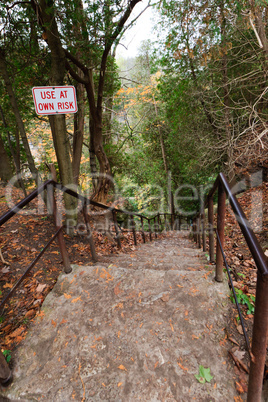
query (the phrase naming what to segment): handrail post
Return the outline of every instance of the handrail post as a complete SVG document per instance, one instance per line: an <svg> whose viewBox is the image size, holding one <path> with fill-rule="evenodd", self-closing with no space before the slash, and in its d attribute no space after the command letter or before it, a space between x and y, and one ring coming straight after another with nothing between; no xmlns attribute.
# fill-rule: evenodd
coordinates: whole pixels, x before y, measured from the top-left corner
<svg viewBox="0 0 268 402"><path fill-rule="evenodd" d="M175 217L174 222L174 230L178 230L178 218L176 213L174 216Z"/></svg>
<svg viewBox="0 0 268 402"><path fill-rule="evenodd" d="M193 238L196 243L197 243L197 231L196 218L194 218L193 221Z"/></svg>
<svg viewBox="0 0 268 402"><path fill-rule="evenodd" d="M219 240L220 240L223 250L224 248L224 230L225 222L226 200L226 195L223 186L221 182L219 182L218 191L218 200L217 223L217 230L219 237L217 241L216 254L216 275L215 277L216 281L221 282L223 281L223 258L220 247L219 242Z"/></svg>
<svg viewBox="0 0 268 402"><path fill-rule="evenodd" d="M154 226L155 240L157 237L157 228L156 221L156 217L153 218Z"/></svg>
<svg viewBox="0 0 268 402"><path fill-rule="evenodd" d="M84 201L82 211L86 227L87 230L89 243L91 252L92 258L94 262L97 262L98 260L96 252L94 243L93 238L92 232L90 226L87 211L86 204Z"/></svg>
<svg viewBox="0 0 268 402"><path fill-rule="evenodd" d="M147 219L149 228L149 233L150 241L152 241L152 232L151 228L150 219L149 218Z"/></svg>
<svg viewBox="0 0 268 402"><path fill-rule="evenodd" d="M181 215L179 215L179 232L181 229Z"/></svg>
<svg viewBox="0 0 268 402"><path fill-rule="evenodd" d="M209 197L208 202L208 219L209 239L209 254L210 262L213 263L215 262L215 258L214 249L215 245L214 244L214 218L213 201L213 197Z"/></svg>
<svg viewBox="0 0 268 402"><path fill-rule="evenodd" d="M201 226L202 236L202 240L203 252L207 251L206 250L206 239L205 222L205 218L204 203L201 204L203 204L201 210Z"/></svg>
<svg viewBox="0 0 268 402"><path fill-rule="evenodd" d="M167 224L166 213L164 213L164 223L165 231L167 231Z"/></svg>
<svg viewBox="0 0 268 402"><path fill-rule="evenodd" d="M116 234L116 238L118 246L118 248L122 249L121 243L119 231L118 226L116 214L116 212L113 208L112 211L112 212L114 224Z"/></svg>
<svg viewBox="0 0 268 402"><path fill-rule="evenodd" d="M133 232L134 244L136 247L137 243L136 232L135 228L135 224L133 215L130 215L131 222L132 232Z"/></svg>
<svg viewBox="0 0 268 402"><path fill-rule="evenodd" d="M200 233L201 231L200 218L200 214L197 218L197 240L198 248L201 248L201 237Z"/></svg>
<svg viewBox="0 0 268 402"><path fill-rule="evenodd" d="M62 230L60 230L57 237L58 242L64 268L64 272L67 274L71 272L72 270L70 263L66 246L63 233L62 234ZM53 184L51 184L47 186L48 198L52 201L53 209L54 223L56 227L57 231L61 226L61 224L59 214L57 209L57 205L54 191L54 187Z"/></svg>
<svg viewBox="0 0 268 402"><path fill-rule="evenodd" d="M261 402L263 379L266 356L268 325L268 275L261 275L258 271L257 276L256 296L255 305L254 321L253 328L252 349L249 378L247 402Z"/></svg>
<svg viewBox="0 0 268 402"><path fill-rule="evenodd" d="M170 218L171 224L171 232L173 230L174 222L174 216L172 212L171 215L171 220Z"/></svg>
<svg viewBox="0 0 268 402"><path fill-rule="evenodd" d="M146 239L144 231L143 218L144 217L140 217L141 221L141 229L143 241L143 243L146 243Z"/></svg>
<svg viewBox="0 0 268 402"><path fill-rule="evenodd" d="M161 225L162 223L160 218L160 214L158 212L158 232L162 231L161 230Z"/></svg>

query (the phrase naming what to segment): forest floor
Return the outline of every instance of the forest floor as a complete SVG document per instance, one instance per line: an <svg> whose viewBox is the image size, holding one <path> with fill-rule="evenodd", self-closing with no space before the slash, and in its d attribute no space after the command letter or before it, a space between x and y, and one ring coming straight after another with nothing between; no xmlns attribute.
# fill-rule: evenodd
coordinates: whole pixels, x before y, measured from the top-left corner
<svg viewBox="0 0 268 402"><path fill-rule="evenodd" d="M56 240L49 248L44 255L8 302L4 311L0 312L0 326L1 346L2 350L11 351L11 356L16 348L25 337L31 324L40 313L41 306L46 296L54 286L63 267ZM30 207L25 209L25 213L15 216L0 228L0 244L3 256L9 265L0 262L0 303L6 295L45 244L55 234L55 229L52 217L47 217L45 212L41 215L36 213L37 205L34 200ZM227 208L225 248L228 260L236 288L241 294L242 309L250 339L251 337L253 318L254 297L256 281L256 268L239 228L231 211ZM263 185L250 190L239 196L239 202L250 221L264 250L268 250L268 182ZM228 327L226 333L233 346L230 354L236 363L236 369L238 377L236 384L237 390L242 395L246 392L247 376L243 367L248 365L248 360L240 323L238 322L236 310L233 306L233 311L229 318ZM125 233L122 242L122 249L118 250L116 244L112 244L107 237L99 233L94 233L95 244L100 263L106 261L109 256L124 253L132 253L136 250L131 233ZM86 236L78 235L72 238L65 235L67 247L72 265L94 265L91 261L90 248ZM0 188L0 215L8 210L5 197L5 188ZM18 202L24 195L17 188L13 193L13 201ZM142 244L142 238L138 233L138 243ZM164 239L166 234L162 233L159 237Z"/></svg>

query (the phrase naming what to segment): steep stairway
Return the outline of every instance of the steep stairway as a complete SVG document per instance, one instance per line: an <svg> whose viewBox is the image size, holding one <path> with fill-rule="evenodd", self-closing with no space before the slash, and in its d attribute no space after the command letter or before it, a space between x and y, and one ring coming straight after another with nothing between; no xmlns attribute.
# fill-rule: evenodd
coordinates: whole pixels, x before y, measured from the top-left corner
<svg viewBox="0 0 268 402"><path fill-rule="evenodd" d="M14 400L66 402L77 401L109 401L113 402L154 401L170 402L175 401L234 401L236 395L233 366L228 359L226 328L229 303L227 282L215 283L213 267L208 265L204 253L189 240L189 232L171 232L163 239L140 245L130 254L119 254L92 266L74 266L71 274L61 274L53 290L47 297L39 315L14 357L14 383L2 394ZM195 376L199 371L199 365L209 369L213 377L210 382L200 383Z"/></svg>

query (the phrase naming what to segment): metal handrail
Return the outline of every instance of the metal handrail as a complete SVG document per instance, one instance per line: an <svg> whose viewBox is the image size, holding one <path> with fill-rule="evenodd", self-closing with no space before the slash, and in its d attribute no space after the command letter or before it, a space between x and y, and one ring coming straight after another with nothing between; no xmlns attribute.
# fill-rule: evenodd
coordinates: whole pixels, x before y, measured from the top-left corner
<svg viewBox="0 0 268 402"><path fill-rule="evenodd" d="M31 192L31 193L18 203L12 208L0 217L0 227L17 213L25 206L45 190L49 184L53 184L53 180L48 180L45 182L40 186L36 189Z"/></svg>
<svg viewBox="0 0 268 402"><path fill-rule="evenodd" d="M155 224L155 218L161 214L158 214L154 217L149 218L141 214L127 211L117 208L108 206L89 199L66 187L52 180L48 180L40 186L0 217L0 227L45 190L48 190L51 185L55 188L72 196L82 201L83 206L92 205L106 210L110 210L113 214L114 221L118 246L121 247L121 245L117 223L116 216L116 212L124 213L130 216L132 224L132 229L135 246L137 243L135 225L133 218L134 215L142 219L146 219L149 225L150 240L152 240L152 233L150 225L150 220L154 219ZM6 296L0 303L0 310L5 304L14 292L38 261L56 237L58 237L60 249L63 261L64 268L66 273L72 272L71 271L70 265L62 232L62 226L57 226L57 208L54 198L54 205L53 212L57 231L29 266ZM90 245L93 260L98 261L93 242L91 240ZM143 223L142 226L142 236L145 244L145 233L143 229ZM88 231L90 231L88 223L86 220L86 224ZM156 228L155 229L155 237L157 237Z"/></svg>
<svg viewBox="0 0 268 402"><path fill-rule="evenodd" d="M249 351L250 355L250 366L248 390L247 402L261 402L262 396L263 375L264 371L267 345L268 321L268 260L263 251L237 199L233 193L225 175L221 172L217 178L205 201L203 209L193 219L194 238L201 248L200 226L202 227L203 243L203 250L206 251L206 236L204 207L208 206L209 240L209 247L210 261L214 263L214 239L213 196L218 189L218 201L217 222L216 275L215 279L219 282L223 280L223 261L228 267L224 252L224 233L226 194L231 206L256 265L257 269L257 279L255 307L252 343L252 347ZM230 280L234 296L236 296L231 280ZM249 345L246 335L247 348ZM230 274L227 270L230 279Z"/></svg>
<svg viewBox="0 0 268 402"><path fill-rule="evenodd" d="M28 267L23 274L18 280L14 286L11 289L4 299L1 301L0 306L0 312L6 303L25 278L30 272L31 270L36 264L48 248L58 235L58 233L62 230L63 226L61 226L47 243L43 248L41 251L33 261Z"/></svg>
<svg viewBox="0 0 268 402"><path fill-rule="evenodd" d="M222 256L223 256L224 264L226 268L228 276L231 286L233 294L235 301L236 306L238 311L239 317L241 324L244 336L246 343L247 348L250 358L250 345L247 333L245 326L244 321L238 301L233 282L231 275L229 266L227 262L226 256L223 249L222 244L219 237L218 231L216 230L217 239L218 239L221 250Z"/></svg>
<svg viewBox="0 0 268 402"><path fill-rule="evenodd" d="M83 213L86 226L89 237L89 242L93 261L97 261L97 256L86 212L86 205L92 205L112 212L118 245L121 248L121 244L116 216L116 213L123 213L130 216L134 240L134 244L137 245L136 231L135 230L134 216L141 218L141 229L143 242L145 243L146 239L143 224L143 219L146 219L149 225L149 230L150 240L152 240L152 233L150 223L152 219L154 220L155 238L157 237L156 225L159 231L160 214L157 214L153 217L149 218L141 214L127 211L117 208L108 206L97 202L87 198L53 180L48 180L40 186L9 210L0 217L0 227L5 223L40 194L47 190L48 192L48 199L51 204L53 212L56 229L56 233L52 237L28 267L5 297L0 304L0 311L3 309L6 303L48 248L57 236L65 273L71 272L71 268L67 251L62 231L63 226L59 226L59 222L56 202L52 188L55 188L72 196L83 202ZM10 380L11 372L7 364L3 355L0 350L0 361L5 378L0 378L0 383L3 384ZM155 218L159 219L157 225L155 223ZM172 218L174 214L166 214L165 215L171 215Z"/></svg>
<svg viewBox="0 0 268 402"><path fill-rule="evenodd" d="M261 275L268 275L268 269L267 258L264 253L245 215L236 197L232 192L229 184L226 177L223 173L219 173L219 179L223 186L235 215L248 246L251 252L252 256Z"/></svg>

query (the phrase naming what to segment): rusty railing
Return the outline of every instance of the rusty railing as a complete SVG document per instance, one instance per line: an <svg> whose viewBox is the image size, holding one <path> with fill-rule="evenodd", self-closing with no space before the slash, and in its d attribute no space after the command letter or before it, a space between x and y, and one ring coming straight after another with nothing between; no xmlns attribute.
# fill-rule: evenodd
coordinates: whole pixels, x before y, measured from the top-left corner
<svg viewBox="0 0 268 402"><path fill-rule="evenodd" d="M115 208L93 201L62 185L52 180L48 180L8 211L0 217L0 227L4 224L33 200L46 190L47 192L47 202L48 212L53 214L56 231L55 233L28 267L8 293L0 303L0 310L1 312L7 302L26 277L51 244L57 238L63 263L64 272L68 274L72 271L64 238L56 201L54 190L57 189L74 197L82 202L82 213L87 230L92 259L96 263L98 258L96 252L88 216L87 209L88 205L111 211L112 213L118 248L121 248L120 232L116 214L121 213L128 215L131 223L130 228L133 234L134 244L137 245L136 227L134 217L140 220L140 226L143 243L146 243L146 231L144 228L144 221L147 221L150 242L152 239L152 233L157 239L157 233L163 230L174 229L181 229L181 225L182 217L176 214L158 214L153 217L149 218L144 215ZM12 376L8 364L0 351L0 383L3 385L9 383ZM189 223L187 219L185 223L188 230ZM161 219L162 215L164 218L164 223ZM170 218L170 224L166 221ZM175 222L179 222L176 227Z"/></svg>
<svg viewBox="0 0 268 402"><path fill-rule="evenodd" d="M194 239L200 248L203 247L203 251L206 251L206 234L208 231L209 239L209 252L210 262L216 262L215 276L216 281L222 282L223 278L223 264L225 265L238 310L243 330L250 359L249 381L248 385L247 402L261 402L265 363L267 346L268 326L268 261L237 199L233 193L227 180L224 174L220 173L208 195L206 200L200 212L193 220L192 230ZM226 195L228 199L256 265L257 269L257 279L254 320L253 329L252 344L251 348L246 332L242 315L240 310L225 254L224 253L224 236L226 201ZM217 221L217 227L214 229L214 221L213 198L217 190L218 194ZM216 261L215 260L214 242L215 232L217 237L216 252ZM207 214L208 221L206 224L205 206L208 209Z"/></svg>

